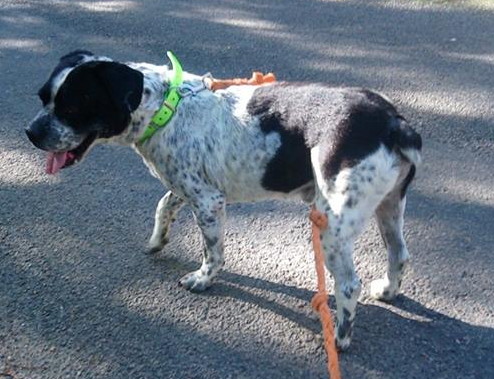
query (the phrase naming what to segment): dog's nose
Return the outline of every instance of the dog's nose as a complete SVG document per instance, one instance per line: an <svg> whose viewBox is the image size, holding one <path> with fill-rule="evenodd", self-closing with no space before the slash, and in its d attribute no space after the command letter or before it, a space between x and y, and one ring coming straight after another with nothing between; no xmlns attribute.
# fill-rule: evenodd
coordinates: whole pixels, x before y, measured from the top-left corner
<svg viewBox="0 0 494 379"><path fill-rule="evenodd" d="M29 127L25 129L25 132L30 141L33 142L33 139L35 139L35 136L33 131L32 131Z"/></svg>
<svg viewBox="0 0 494 379"><path fill-rule="evenodd" d="M40 146L44 143L49 131L50 119L47 115L45 115L36 118L25 130L25 132L30 141L38 148L43 148Z"/></svg>
<svg viewBox="0 0 494 379"><path fill-rule="evenodd" d="M29 127L25 129L26 134L30 141L35 145L37 145L39 142L41 138L41 134L39 130L40 129L35 129L31 127Z"/></svg>

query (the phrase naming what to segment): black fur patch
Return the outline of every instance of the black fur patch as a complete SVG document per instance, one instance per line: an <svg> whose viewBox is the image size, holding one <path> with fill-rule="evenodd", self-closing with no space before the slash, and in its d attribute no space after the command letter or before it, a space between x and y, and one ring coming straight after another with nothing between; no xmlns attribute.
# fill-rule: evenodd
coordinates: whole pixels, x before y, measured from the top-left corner
<svg viewBox="0 0 494 379"><path fill-rule="evenodd" d="M393 136L393 121L398 115L393 106L376 94L368 90L356 89L348 89L343 92L344 105L342 114L335 122L332 132L331 138L321 143L325 147L321 152L324 164L323 171L325 178L329 178L335 175L342 169L356 165L363 159L374 152L382 145L391 150L395 143Z"/></svg>
<svg viewBox="0 0 494 379"><path fill-rule="evenodd" d="M38 92L38 97L39 95L44 107L50 102L51 98L51 91L53 84L53 80L59 73L65 69L74 67L81 62L84 56L93 56L92 52L85 50L77 50L61 57L58 64L52 72L49 78L45 84L41 88Z"/></svg>
<svg viewBox="0 0 494 379"><path fill-rule="evenodd" d="M323 166L323 174L326 180L337 174L342 168L354 166L367 156L374 153L382 144L391 150L403 136L398 119L402 119L391 104L374 92L358 88L333 88L320 84L306 84L279 83L257 89L248 105L249 113L260 117L262 132L267 133L275 132L280 134L282 144L267 168L263 181L263 186L270 190L289 192L312 180L313 176L310 159L310 149L316 145L320 146L320 159Z"/></svg>
<svg viewBox="0 0 494 379"><path fill-rule="evenodd" d="M422 148L422 140L420 135L414 130L402 116L398 115L393 126L393 130L395 134L395 138L397 145L403 148L412 148L420 151Z"/></svg>
<svg viewBox="0 0 494 379"><path fill-rule="evenodd" d="M299 188L313 180L313 175L310 158L310 151L306 143L302 125L292 122L287 116L286 112L280 112L277 107L277 101L279 96L278 89L282 89L287 88L283 85L272 85L274 86L262 87L256 90L247 107L249 114L260 117L260 127L264 134L275 133L280 134L281 145L272 159L268 164L262 182L263 187L269 190L287 193Z"/></svg>
<svg viewBox="0 0 494 379"><path fill-rule="evenodd" d="M127 127L130 120L130 113L137 108L141 100L143 88L143 74L120 63L96 61L82 64L71 71L60 88L55 98L55 107L54 112L57 118L65 124L73 128L76 133L86 134L95 132L101 137L111 137L119 134Z"/></svg>
<svg viewBox="0 0 494 379"><path fill-rule="evenodd" d="M273 158L267 166L262 182L263 187L269 190L287 193L299 188L313 180L313 176L310 158L310 151L306 145L301 131L287 128L279 114L267 114L261 116L261 129L266 134L274 132L280 134L281 145Z"/></svg>

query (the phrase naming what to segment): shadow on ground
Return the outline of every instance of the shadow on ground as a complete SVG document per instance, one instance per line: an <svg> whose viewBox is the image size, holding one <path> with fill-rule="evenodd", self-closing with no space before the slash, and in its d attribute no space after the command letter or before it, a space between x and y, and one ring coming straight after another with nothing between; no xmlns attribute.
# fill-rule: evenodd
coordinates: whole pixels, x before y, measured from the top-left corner
<svg viewBox="0 0 494 379"><path fill-rule="evenodd" d="M311 364L320 366L300 366L300 357L282 354L270 345L263 345L254 336L242 337L240 346L236 335L229 344L218 341L215 336L164 314L154 317L130 309L114 298L115 288L109 287L106 295L98 296L77 284L70 278L50 275L41 278L22 268L3 250L2 273L2 302L7 305L6 314L2 315L2 324L27 335L32 342L40 338L49 346L52 355L74 354L89 371L80 370L87 375L96 368L107 370L107 377L119 378L131 375L142 377L195 377L196 370L217 377L228 377L229 371L249 378L249 366L254 365L273 377L324 377L324 357L320 348L316 349ZM445 372L461 372L464 377L486 377L491 371L485 360L492 348L494 330L469 324L434 311L405 296L400 296L390 308L371 304L360 304L354 342L351 351L340 356L345 377L356 377L370 373L383 378L393 378L396 365L407 372L409 378L419 378L425 374L443 378ZM241 307L242 303L261 308L313 333L319 333L319 322L304 308L294 308L272 298L272 294L282 294L287 297L308 302L313 293L307 290L224 271L215 286L203 295L195 295L194 307L206 307L229 300ZM170 257L143 263L148 283L174 278L196 265ZM6 364L11 373L19 372L30 377L43 377L43 372L50 363L45 361L25 363L14 361ZM174 291L175 280L168 284L159 285L161 291ZM128 284L122 280L120 284L132 286L138 278L127 276ZM0 335L3 344L18 343ZM12 285L21 286L23 292L8 290ZM95 284L100 285L104 278L95 277ZM213 319L206 318L197 322L211 323ZM270 339L270 330L263 332ZM231 329L231 325L224 325L225 329ZM150 272L149 265L155 266ZM129 275L129 269L123 275Z"/></svg>
<svg viewBox="0 0 494 379"><path fill-rule="evenodd" d="M68 371L87 378L97 373L108 378L141 377L211 377L255 377L252 372L264 372L265 377L325 377L324 356L317 338L319 323L308 307L312 291L293 285L229 271L222 272L215 286L203 295L191 295L175 286L179 277L198 266L199 245L189 217L183 214L174 233L189 233L183 245L175 245L169 252L150 259L140 255L151 227L152 208L164 191L131 153L118 148L97 148L80 167L63 173L60 182L39 182L40 172L0 184L1 213L0 220L0 368L27 378L41 377L56 362L61 374ZM34 160L34 150L26 141L21 128L35 113L35 93L60 55L59 46L83 47L124 60L162 61L165 49L175 50L189 70L200 73L210 71L219 76L239 76L253 69L275 70L279 77L290 80L307 80L373 87L395 95L424 136L475 152L470 143L491 147L494 140L493 112L477 115L475 102L465 104L472 112L447 114L414 101L422 96L422 81L432 81L448 92L491 93L492 50L491 33L479 33L465 44L460 25L473 25L479 30L492 30L492 12L437 8L415 9L383 7L380 2L289 1L268 3L260 1L211 1L206 9L203 1L171 2L138 1L110 2L102 11L87 1L61 1L55 4L12 2L0 18L0 69L5 77L17 77L5 84L0 129L0 159L9 163L3 173L19 170L18 156ZM400 296L392 306L367 301L359 306L353 349L340 357L347 378L396 378L397 372L406 374L406 378L491 377L493 372L494 329L452 318L407 296ZM488 255L479 246L492 246L492 207L485 204L458 200L446 192L432 195L418 188L411 193L408 214L412 225L430 225L424 234L409 233L409 241L414 248L414 271L404 289L430 287L439 298L447 286L459 297L444 295L446 303L468 301L485 309L491 304L490 288L470 287L469 278L493 268ZM255 218L267 211L265 204L232 206L229 213L233 219ZM302 207L267 204L274 218L296 218ZM282 326L265 331L255 327L263 317L273 318ZM279 334L292 330L298 331L288 342L296 347L288 351ZM218 326L216 315L226 314ZM429 164L445 164L437 158ZM447 252L434 246L448 246Z"/></svg>

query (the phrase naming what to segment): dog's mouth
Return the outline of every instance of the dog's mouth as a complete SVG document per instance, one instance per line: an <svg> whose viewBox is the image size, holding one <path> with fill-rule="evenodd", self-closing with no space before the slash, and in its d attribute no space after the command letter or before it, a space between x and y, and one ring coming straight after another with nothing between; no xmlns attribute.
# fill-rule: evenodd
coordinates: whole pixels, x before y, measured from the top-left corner
<svg viewBox="0 0 494 379"><path fill-rule="evenodd" d="M86 137L81 144L74 149L64 152L49 152L47 157L46 168L46 173L53 175L57 173L62 169L73 165L81 160L86 152L95 140L97 136L95 132Z"/></svg>

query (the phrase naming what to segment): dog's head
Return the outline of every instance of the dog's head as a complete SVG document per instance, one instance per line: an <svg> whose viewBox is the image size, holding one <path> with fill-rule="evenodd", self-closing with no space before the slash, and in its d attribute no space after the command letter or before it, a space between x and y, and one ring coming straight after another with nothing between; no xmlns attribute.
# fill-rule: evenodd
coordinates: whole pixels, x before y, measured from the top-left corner
<svg viewBox="0 0 494 379"><path fill-rule="evenodd" d="M90 147L98 140L109 139L122 133L129 125L131 114L140 105L143 88L143 74L121 63L114 62L106 58L99 58L87 51L78 50L62 57L47 81L38 92L43 108L25 131L29 138L36 147L49 152L47 166L47 172L52 174L81 160Z"/></svg>

